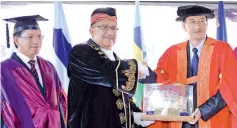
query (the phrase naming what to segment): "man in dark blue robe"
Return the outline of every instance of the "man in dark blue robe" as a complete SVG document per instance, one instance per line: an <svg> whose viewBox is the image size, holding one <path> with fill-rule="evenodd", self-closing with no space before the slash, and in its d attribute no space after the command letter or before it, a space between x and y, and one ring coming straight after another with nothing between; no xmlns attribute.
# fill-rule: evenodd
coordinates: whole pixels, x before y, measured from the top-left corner
<svg viewBox="0 0 237 128"><path fill-rule="evenodd" d="M114 44L116 39L117 25L117 18L114 8L98 8L91 14L91 24L90 33L93 38L84 43L74 46L70 54L70 57L68 69L68 74L70 78L70 81L68 93L68 113L69 111L68 120L68 127L71 128L130 128L135 127L133 116L134 114L138 117L135 121L137 126L147 126L154 122L146 121L141 121L140 118L141 113L132 114L134 112L138 112L142 111L136 107L131 98L135 92L138 79L138 72L140 69L136 60L132 59L122 60L112 51L112 47Z"/></svg>

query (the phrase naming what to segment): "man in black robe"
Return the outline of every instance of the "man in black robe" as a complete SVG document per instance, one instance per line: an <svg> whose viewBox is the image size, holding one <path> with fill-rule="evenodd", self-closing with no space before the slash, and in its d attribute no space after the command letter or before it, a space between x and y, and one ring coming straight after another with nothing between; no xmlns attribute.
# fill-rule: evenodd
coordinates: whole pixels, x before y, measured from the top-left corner
<svg viewBox="0 0 237 128"><path fill-rule="evenodd" d="M133 115L136 115L135 119L136 127L143 126L147 126L153 123L153 121L141 121L140 119L141 113L133 113L136 112L141 112L132 101L131 98L135 92L138 80L139 72L145 73L142 69L143 65L139 62L133 59L127 60L122 60L111 50L116 40L117 24L116 10L113 8L99 8L94 10L91 16L91 24L90 33L93 39L89 39L86 43L79 44L73 47L69 57L68 76L70 77L70 81L68 93L68 127L71 128L130 128L135 127L133 119Z"/></svg>

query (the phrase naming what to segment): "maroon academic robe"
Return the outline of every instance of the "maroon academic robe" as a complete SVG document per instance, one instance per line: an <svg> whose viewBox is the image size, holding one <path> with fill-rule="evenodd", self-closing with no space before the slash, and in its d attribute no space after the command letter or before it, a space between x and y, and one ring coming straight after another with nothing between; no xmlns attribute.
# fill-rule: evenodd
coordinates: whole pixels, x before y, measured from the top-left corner
<svg viewBox="0 0 237 128"><path fill-rule="evenodd" d="M5 124L9 128L61 128L63 117L67 116L66 115L66 98L59 78L55 69L51 63L39 57L37 57L43 81L44 91L40 89L39 81L32 74L30 70L14 52L11 57L1 63L1 115ZM41 93L45 91L45 95Z"/></svg>

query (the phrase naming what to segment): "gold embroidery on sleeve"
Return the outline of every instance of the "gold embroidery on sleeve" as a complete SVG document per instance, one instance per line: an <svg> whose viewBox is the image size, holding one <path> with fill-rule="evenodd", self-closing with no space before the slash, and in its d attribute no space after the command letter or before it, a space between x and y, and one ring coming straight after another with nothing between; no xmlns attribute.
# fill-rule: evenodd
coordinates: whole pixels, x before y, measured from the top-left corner
<svg viewBox="0 0 237 128"><path fill-rule="evenodd" d="M130 68L122 71L123 74L128 77L128 82L127 80L126 85L123 89L126 91L130 91L134 88L135 80L136 66L136 65L134 61L129 61Z"/></svg>

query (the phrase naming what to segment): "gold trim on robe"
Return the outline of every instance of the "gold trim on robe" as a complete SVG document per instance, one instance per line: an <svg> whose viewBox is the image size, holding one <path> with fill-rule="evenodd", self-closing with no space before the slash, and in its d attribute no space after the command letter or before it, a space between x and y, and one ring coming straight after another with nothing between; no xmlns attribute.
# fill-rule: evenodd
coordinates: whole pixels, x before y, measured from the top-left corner
<svg viewBox="0 0 237 128"><path fill-rule="evenodd" d="M119 115L121 124L124 124L126 121L126 117L124 113L120 113Z"/></svg>
<svg viewBox="0 0 237 128"><path fill-rule="evenodd" d="M197 104L198 106L205 102L209 99L210 95L209 97L209 77L211 65L211 59L214 47L212 46L204 45L202 49L199 61L198 70L198 74L202 74L200 75L198 75L197 92ZM203 121L202 118L199 122L199 127L203 128L208 127L206 128L210 127L210 121Z"/></svg>
<svg viewBox="0 0 237 128"><path fill-rule="evenodd" d="M121 91L120 93L117 89L113 89L113 94L118 97L121 95Z"/></svg>
<svg viewBox="0 0 237 128"><path fill-rule="evenodd" d="M124 105L122 100L119 98L116 102L117 108L121 110L122 110Z"/></svg>
<svg viewBox="0 0 237 128"><path fill-rule="evenodd" d="M187 53L186 46L189 44L186 42L182 43L178 45L180 48L177 53L177 68L178 72L177 77L177 82L184 84L188 84L197 82L197 104L198 106L205 102L209 99L209 76L211 64L211 59L214 47L212 44L214 43L212 42L208 37L203 46L199 60L198 70L198 74L202 74L193 77L187 78ZM210 121L206 121L200 120L199 123L199 127L204 128L209 128L210 126Z"/></svg>
<svg viewBox="0 0 237 128"><path fill-rule="evenodd" d="M128 82L127 80L125 88L122 88L126 91L132 91L130 90L134 89L135 81L136 67L136 65L134 61L129 61L128 63L130 66L130 68L126 70L123 70L122 73L126 76L128 77Z"/></svg>
<svg viewBox="0 0 237 128"><path fill-rule="evenodd" d="M128 123L126 115L127 115L126 108L125 100L124 97L124 93L120 91L119 92L118 74L118 69L121 63L120 57L119 59L117 56L118 63L115 70L116 74L116 85L117 89L114 88L112 91L115 96L119 98L118 99L116 102L117 108L120 110L124 110L124 113L122 112L121 111L119 115L121 124L124 124L125 122L125 128L128 128ZM130 67L126 70L123 70L122 72L127 78L128 76L128 82L127 80L125 88L122 88L126 91L132 91L130 90L134 89L135 81L136 67L136 63L134 61L130 60L128 63ZM89 46L98 52L98 54L102 57L107 58L109 59L106 54L102 51L100 47L94 44L92 44L88 43ZM131 114L130 101L129 104L129 115L128 115L130 120L129 121L129 128L131 127ZM118 97L122 95L122 99Z"/></svg>
<svg viewBox="0 0 237 128"><path fill-rule="evenodd" d="M186 49L187 42L185 43L186 45L181 45L186 48L184 49L177 51L177 62L178 60L177 65L177 82L182 84L186 84L187 72L187 51Z"/></svg>
<svg viewBox="0 0 237 128"><path fill-rule="evenodd" d="M126 108L125 100L124 97L124 93L122 91L122 96L124 103L123 101L124 105L124 110L125 114L126 116L127 115ZM125 123L126 126L125 127L127 128L127 117L125 116L125 117L126 125Z"/></svg>

